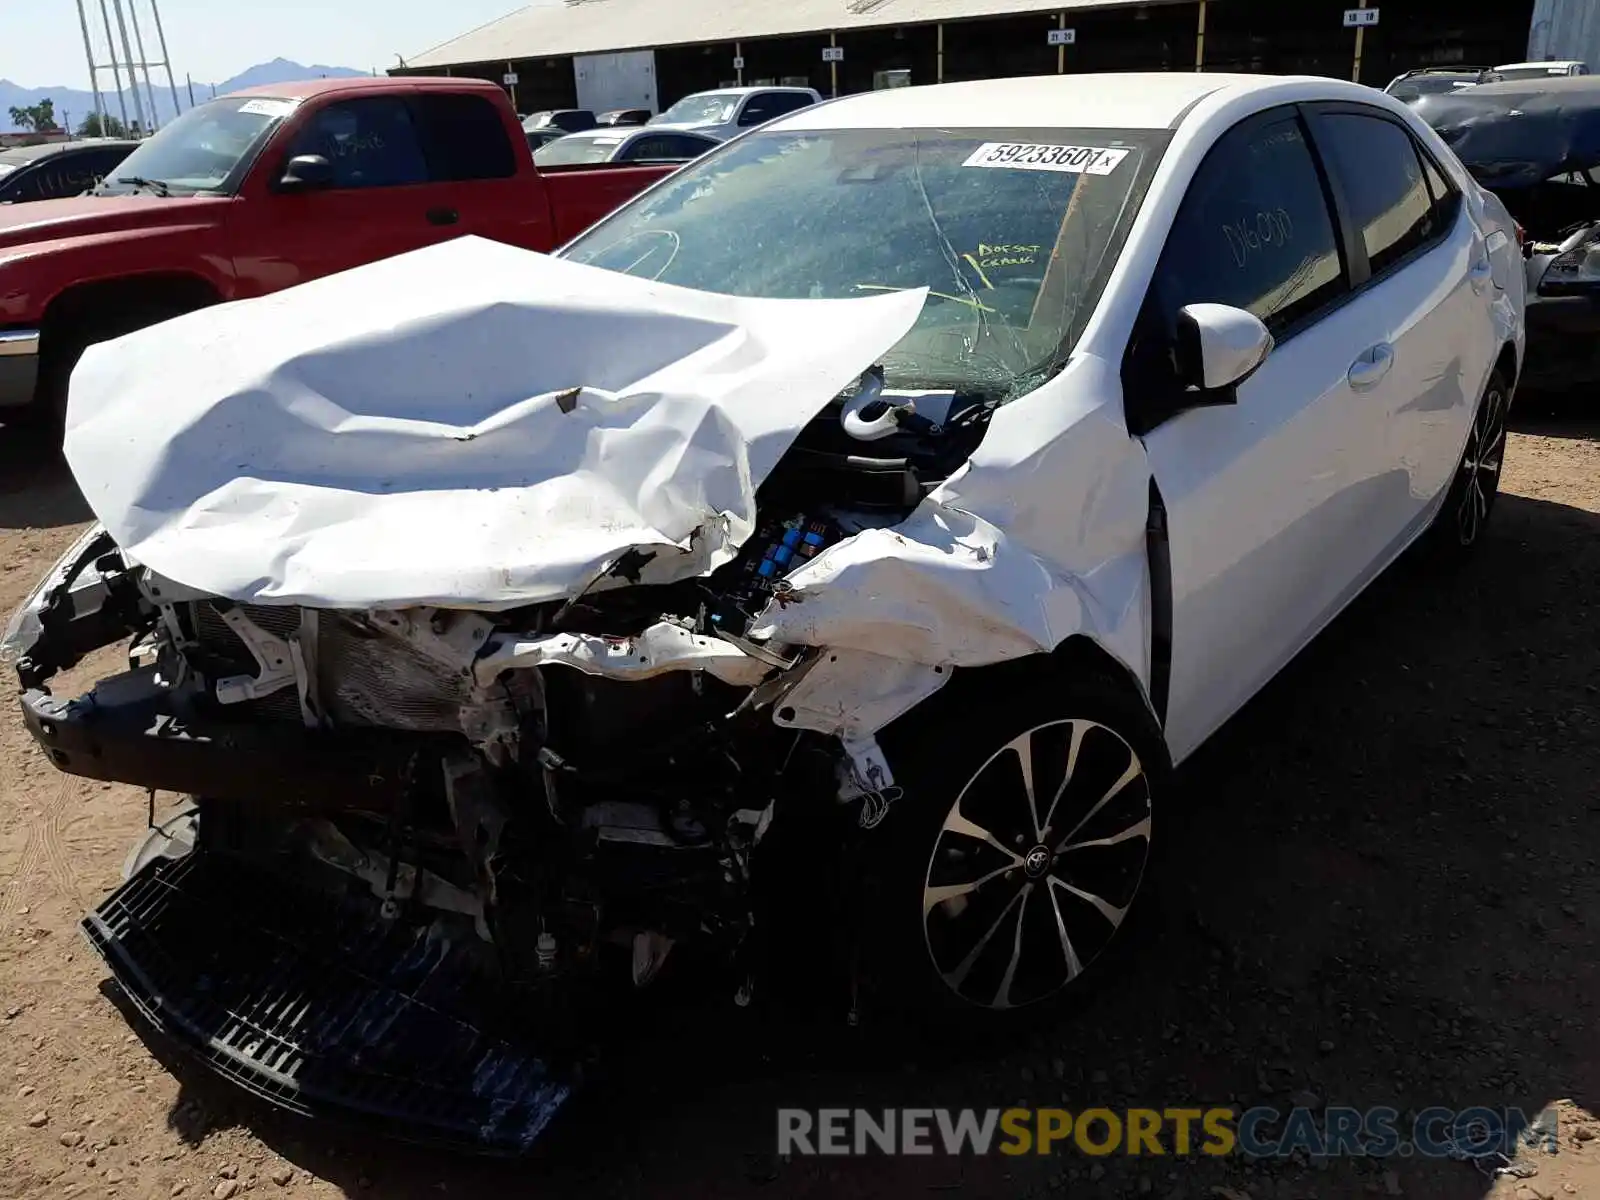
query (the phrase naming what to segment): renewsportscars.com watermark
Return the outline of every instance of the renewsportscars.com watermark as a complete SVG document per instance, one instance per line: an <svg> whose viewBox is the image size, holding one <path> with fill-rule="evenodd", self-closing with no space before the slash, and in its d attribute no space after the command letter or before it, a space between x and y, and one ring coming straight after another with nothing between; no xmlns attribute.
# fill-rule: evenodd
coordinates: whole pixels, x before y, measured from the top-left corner
<svg viewBox="0 0 1600 1200"><path fill-rule="evenodd" d="M1286 1157L1299 1152L1309 1156L1404 1157L1479 1159L1495 1155L1513 1156L1519 1140L1555 1152L1558 1137L1553 1109L1529 1119L1518 1108L1428 1108L1411 1115L1389 1107L1359 1108L1331 1105L1318 1112L1308 1108L1234 1107L1091 1108L1075 1111L1063 1108L952 1109L940 1108L777 1110L777 1152L781 1155L956 1155L1081 1153L1086 1155Z"/></svg>

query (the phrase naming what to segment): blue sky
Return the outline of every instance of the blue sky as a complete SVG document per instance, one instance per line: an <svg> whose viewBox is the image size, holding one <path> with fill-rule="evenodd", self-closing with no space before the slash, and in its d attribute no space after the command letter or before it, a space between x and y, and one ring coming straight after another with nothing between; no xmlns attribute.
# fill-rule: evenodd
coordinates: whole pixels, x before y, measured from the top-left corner
<svg viewBox="0 0 1600 1200"><path fill-rule="evenodd" d="M181 82L186 72L198 81L217 82L252 65L281 56L304 64L317 63L371 70L395 65L395 54L412 55L527 4L527 0L159 0L174 73ZM0 77L27 86L59 85L84 88L89 84L75 0L0 0ZM147 0L138 0L147 54L159 58ZM93 30L98 18L100 0L84 0Z"/></svg>

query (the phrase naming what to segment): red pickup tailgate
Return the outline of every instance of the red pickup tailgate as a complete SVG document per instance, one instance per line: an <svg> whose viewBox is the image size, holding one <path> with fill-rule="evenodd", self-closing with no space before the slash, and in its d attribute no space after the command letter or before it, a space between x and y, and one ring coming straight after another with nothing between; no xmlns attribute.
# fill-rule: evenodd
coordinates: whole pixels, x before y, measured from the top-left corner
<svg viewBox="0 0 1600 1200"><path fill-rule="evenodd" d="M675 165L623 166L600 165L565 168L545 168L539 171L549 199L555 227L555 245L559 247L654 182L679 168Z"/></svg>

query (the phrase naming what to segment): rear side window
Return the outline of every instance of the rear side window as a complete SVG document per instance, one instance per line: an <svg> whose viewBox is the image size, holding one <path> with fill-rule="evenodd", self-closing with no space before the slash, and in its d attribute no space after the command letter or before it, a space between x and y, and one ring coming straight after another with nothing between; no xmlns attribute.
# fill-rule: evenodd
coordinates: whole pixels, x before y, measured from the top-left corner
<svg viewBox="0 0 1600 1200"><path fill-rule="evenodd" d="M1178 212L1153 283L1152 302L1166 334L1173 333L1179 308L1199 301L1226 304L1252 311L1277 335L1329 305L1348 289L1323 184L1297 116L1287 115L1237 127L1223 136L1202 163Z"/></svg>
<svg viewBox="0 0 1600 1200"><path fill-rule="evenodd" d="M296 135L288 156L318 155L327 159L333 170L332 188L347 189L400 186L427 182L428 168L406 104L397 97L357 99L333 104L313 114L306 126Z"/></svg>
<svg viewBox="0 0 1600 1200"><path fill-rule="evenodd" d="M629 148L627 158L631 161L674 161L687 160L697 157L709 147L707 143L697 139L674 134L662 134L638 138Z"/></svg>
<svg viewBox="0 0 1600 1200"><path fill-rule="evenodd" d="M499 111L488 99L474 95L425 92L412 100L432 180L451 182L512 177L515 173L516 160Z"/></svg>
<svg viewBox="0 0 1600 1200"><path fill-rule="evenodd" d="M1434 204L1413 139L1402 127L1382 117L1336 112L1319 115L1316 124L1317 140L1330 170L1340 182L1354 226L1360 229L1373 276L1380 275L1409 254L1430 242L1441 231L1435 213Z"/></svg>

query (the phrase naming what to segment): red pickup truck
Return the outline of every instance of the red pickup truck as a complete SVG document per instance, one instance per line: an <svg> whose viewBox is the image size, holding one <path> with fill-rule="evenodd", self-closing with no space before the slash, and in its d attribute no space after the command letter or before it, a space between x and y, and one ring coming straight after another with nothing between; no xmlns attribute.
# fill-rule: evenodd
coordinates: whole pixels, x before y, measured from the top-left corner
<svg viewBox="0 0 1600 1200"><path fill-rule="evenodd" d="M194 107L142 145L92 192L75 198L0 207L0 412L31 405L33 414L60 415L71 369L86 346L214 302L253 297L435 242L472 233L543 252L555 248L675 167L627 166L540 173L507 96L493 84L460 78L379 78L327 80L249 89Z"/></svg>

